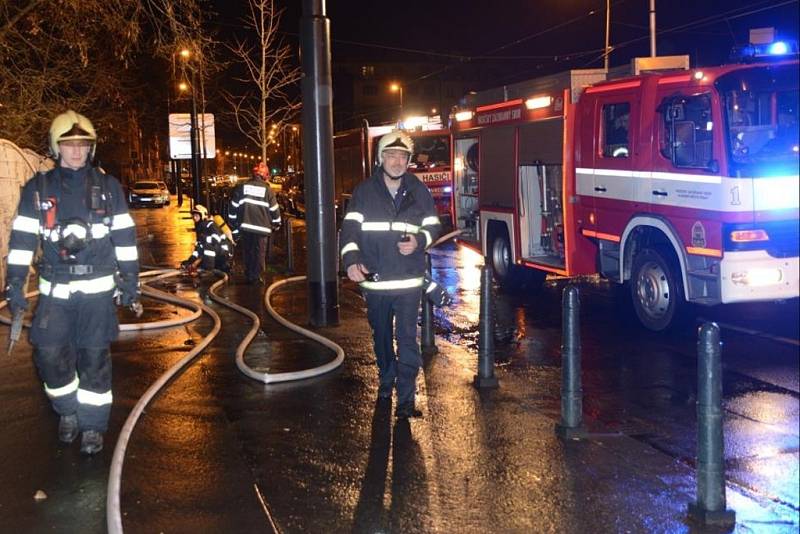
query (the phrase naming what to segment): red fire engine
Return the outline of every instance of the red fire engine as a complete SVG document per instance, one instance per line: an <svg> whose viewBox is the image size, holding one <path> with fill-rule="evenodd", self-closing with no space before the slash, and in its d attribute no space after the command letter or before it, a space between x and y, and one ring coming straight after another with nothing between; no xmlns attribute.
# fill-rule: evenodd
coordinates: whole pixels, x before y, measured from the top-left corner
<svg viewBox="0 0 800 534"><path fill-rule="evenodd" d="M435 126L424 117L412 118L400 125L414 141L414 154L409 165L409 171L425 183L432 193L439 214L445 224L450 224L452 179L451 162L450 131L442 128L440 120ZM345 201L357 183L369 176L377 163L376 146L382 135L398 128L397 124L378 126L365 126L337 133L334 138L334 155L336 182L336 199Z"/></svg>
<svg viewBox="0 0 800 534"><path fill-rule="evenodd" d="M633 75L611 79L604 70L576 70L468 95L452 120L454 152L453 219L464 243L480 250L492 265L498 281L505 286L536 286L550 273L565 276L599 274L617 283L628 283L636 314L644 326L655 331L667 328L686 301L707 304L776 300L798 297L798 61L747 63L689 70L687 57L645 58L633 61Z"/></svg>

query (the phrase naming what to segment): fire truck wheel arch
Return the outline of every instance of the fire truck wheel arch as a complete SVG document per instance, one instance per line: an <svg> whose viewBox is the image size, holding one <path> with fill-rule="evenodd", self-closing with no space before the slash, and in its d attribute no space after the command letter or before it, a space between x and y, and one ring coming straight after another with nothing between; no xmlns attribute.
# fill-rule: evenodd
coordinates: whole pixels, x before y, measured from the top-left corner
<svg viewBox="0 0 800 534"><path fill-rule="evenodd" d="M688 299L686 272L686 262L680 242L676 236L677 234L670 224L662 219L648 216L649 217L634 217L628 224L621 237L620 264L620 273L624 273L621 281L625 281L630 279L635 254L642 248L639 240L648 240L658 242L659 238L667 246L671 248L678 262L680 273L674 273L680 276L684 299Z"/></svg>

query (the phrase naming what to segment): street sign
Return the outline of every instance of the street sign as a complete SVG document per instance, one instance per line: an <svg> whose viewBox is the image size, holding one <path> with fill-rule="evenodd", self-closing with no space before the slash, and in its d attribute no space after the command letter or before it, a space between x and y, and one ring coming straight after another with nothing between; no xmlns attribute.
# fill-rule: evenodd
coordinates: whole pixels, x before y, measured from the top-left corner
<svg viewBox="0 0 800 534"><path fill-rule="evenodd" d="M169 118L169 142L171 159L191 159L190 127L191 123L190 113L170 113ZM200 148L200 158L204 154L207 159L215 157L215 139L214 114L197 114L197 124Z"/></svg>

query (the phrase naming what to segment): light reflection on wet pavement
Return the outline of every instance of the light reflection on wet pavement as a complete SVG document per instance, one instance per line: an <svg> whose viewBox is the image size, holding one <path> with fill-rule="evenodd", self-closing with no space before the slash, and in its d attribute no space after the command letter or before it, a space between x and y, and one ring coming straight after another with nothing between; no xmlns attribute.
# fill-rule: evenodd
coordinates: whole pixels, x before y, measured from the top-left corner
<svg viewBox="0 0 800 534"><path fill-rule="evenodd" d="M469 249L448 245L434 252L434 276L454 297L453 307L434 310L440 353L426 359L417 397L426 417L406 424L393 421L391 406L376 404L376 372L362 301L351 283L342 283L340 297L342 325L321 330L346 348L344 367L314 380L268 386L247 379L234 368L233 349L249 326L246 318L212 303L226 325L217 341L154 402L134 432L123 477L123 521L128 532L179 531L252 532L266 528L253 488L258 487L284 532L425 532L587 532L602 531L693 532L684 521L683 507L694 495L696 367L693 332L656 336L631 325L608 283L590 278L581 280L584 416L591 429L628 437L563 443L552 434L560 409L561 292L567 281L553 278L538 295L496 293L496 357L500 389L477 392L470 384L476 369L482 256ZM725 427L729 506L736 508L742 531L797 532L798 517L798 380L797 347L724 330ZM0 495L0 521L15 531L45 530L54 525L80 525L83 532L104 532L103 500L109 455L88 461L54 443L54 419L43 397L29 395L37 386L30 360L16 357L6 377L25 386L3 386L10 403L0 413L11 432L26 436L24 445L13 435L0 435L0 448L14 467ZM124 333L114 347L114 405L109 435L115 436L133 404L158 375L183 356L211 329L211 321L206 316L188 325L156 332ZM277 326L262 309L263 288L244 285L236 278L220 293L260 314L262 327L246 357L252 367L277 371L315 365L332 357L328 351ZM186 207L135 211L143 264L175 266L190 253L193 240ZM303 286L277 293L272 304L286 317L302 325L307 322ZM157 286L190 299L201 299L210 280L179 277ZM145 318L173 317L189 312L148 299ZM285 247L277 240L269 275L284 275ZM777 313L758 306L760 325L768 311L789 324L798 317L791 304ZM40 486L52 496L45 506L34 506L28 497ZM296 223L297 267L303 269L303 224ZM780 323L774 331L791 336L793 326ZM759 351L764 365L754 363L753 351ZM22 457L42 458L35 467Z"/></svg>

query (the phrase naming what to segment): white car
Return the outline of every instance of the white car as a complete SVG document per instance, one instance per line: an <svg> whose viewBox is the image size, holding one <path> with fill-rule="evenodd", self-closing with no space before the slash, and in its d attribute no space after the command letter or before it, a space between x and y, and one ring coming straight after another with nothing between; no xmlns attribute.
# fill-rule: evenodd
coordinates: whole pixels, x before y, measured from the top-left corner
<svg viewBox="0 0 800 534"><path fill-rule="evenodd" d="M133 184L130 189L128 196L128 202L131 207L152 206L163 207L170 204L170 199L169 192L166 185L162 182L152 181L141 181Z"/></svg>

